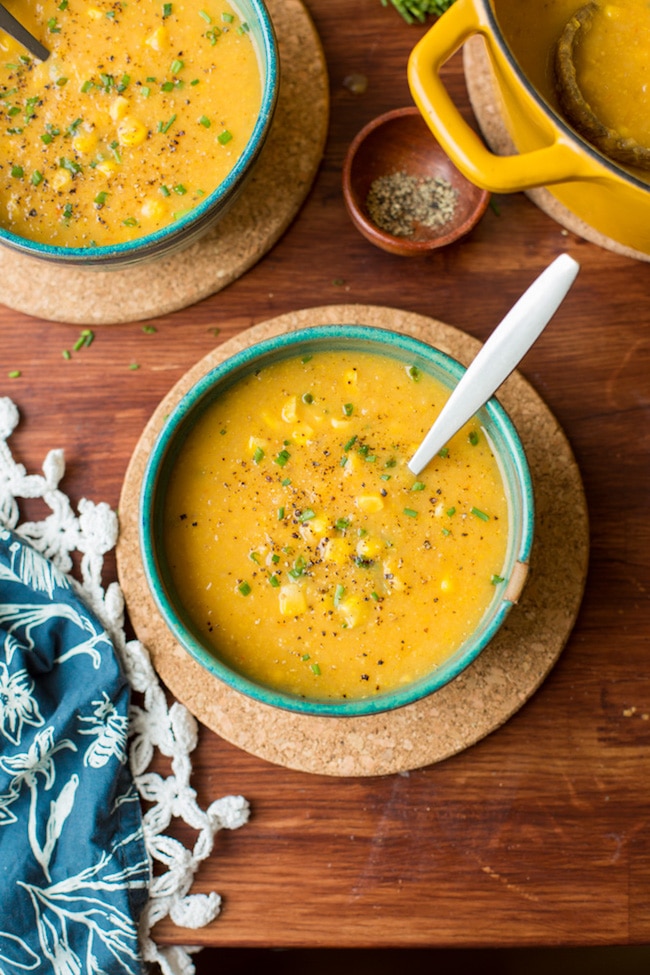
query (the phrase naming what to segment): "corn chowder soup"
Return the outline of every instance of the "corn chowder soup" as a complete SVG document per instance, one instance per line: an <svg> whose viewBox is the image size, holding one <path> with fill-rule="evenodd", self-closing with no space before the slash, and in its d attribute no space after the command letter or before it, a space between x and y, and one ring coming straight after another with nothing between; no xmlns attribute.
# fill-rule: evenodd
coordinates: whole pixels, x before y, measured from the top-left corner
<svg viewBox="0 0 650 975"><path fill-rule="evenodd" d="M0 164L0 224L13 234L50 245L74 247L113 245L149 234L173 222L215 189L231 170L251 136L261 103L261 78L256 54L247 25L232 6L222 0L207 0L198 4L176 0L163 3L156 0L7 0L6 5L52 52L46 62L40 62L0 31L0 97L3 149Z"/></svg>
<svg viewBox="0 0 650 975"><path fill-rule="evenodd" d="M473 631L493 597L506 557L508 514L504 486L485 434L476 421L468 424L416 480L406 464L450 391L419 369L373 353L319 353L276 363L241 380L208 407L187 436L172 469L164 505L165 555L180 599L200 635L230 667L265 686L313 699L356 699L394 690L424 676L453 653Z"/></svg>

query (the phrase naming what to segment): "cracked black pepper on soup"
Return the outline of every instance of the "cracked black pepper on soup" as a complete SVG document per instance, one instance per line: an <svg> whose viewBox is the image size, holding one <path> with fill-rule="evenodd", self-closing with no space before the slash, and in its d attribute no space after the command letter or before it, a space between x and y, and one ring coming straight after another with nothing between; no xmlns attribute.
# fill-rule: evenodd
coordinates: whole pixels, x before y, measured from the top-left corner
<svg viewBox="0 0 650 975"><path fill-rule="evenodd" d="M454 215L459 192L443 177L417 177L401 171L375 179L371 185L366 201L369 214L376 226L394 236L403 237L412 236L419 224L431 229L443 228Z"/></svg>
<svg viewBox="0 0 650 975"><path fill-rule="evenodd" d="M418 369L383 355L336 351L280 361L238 382L208 407L187 436L172 470L165 500L164 533L166 555L180 599L203 638L237 671L267 686L311 698L354 699L389 691L421 678L452 654L476 627L501 580L508 537L507 501L500 471L479 423L470 421L416 480L406 464L450 393L442 384Z"/></svg>

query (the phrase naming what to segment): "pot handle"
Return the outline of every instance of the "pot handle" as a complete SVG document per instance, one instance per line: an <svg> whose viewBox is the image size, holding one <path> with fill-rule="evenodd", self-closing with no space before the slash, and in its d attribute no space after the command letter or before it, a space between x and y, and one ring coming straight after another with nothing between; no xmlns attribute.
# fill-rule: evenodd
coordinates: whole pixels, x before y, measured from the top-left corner
<svg viewBox="0 0 650 975"><path fill-rule="evenodd" d="M488 25L482 21L472 0L456 0L412 49L408 64L408 81L414 101L437 140L460 171L473 183L492 192L508 193L554 183L594 177L594 173L558 131L551 145L519 155L499 156L487 149L481 139L465 121L455 106L440 78L440 68L473 34L483 35L491 60L496 61L494 41Z"/></svg>

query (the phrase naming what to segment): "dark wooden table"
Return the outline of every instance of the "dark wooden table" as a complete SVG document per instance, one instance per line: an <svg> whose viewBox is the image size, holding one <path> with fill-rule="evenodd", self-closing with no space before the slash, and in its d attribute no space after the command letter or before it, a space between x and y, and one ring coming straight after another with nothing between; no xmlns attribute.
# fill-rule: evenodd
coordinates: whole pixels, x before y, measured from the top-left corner
<svg viewBox="0 0 650 975"><path fill-rule="evenodd" d="M341 167L346 148L360 126L381 112L410 103L405 61L424 28L407 25L379 0L307 0L327 54L331 86L331 125L323 164L305 206L276 247L238 282L194 307L153 321L156 333L143 333L143 323L97 327L93 345L67 363L60 353L76 341L80 326L43 322L0 307L1 388L21 410L22 422L11 441L16 458L37 471L50 447L64 447L68 470L63 487L76 503L83 496L116 506L129 457L151 412L176 380L217 343L260 321L297 308L345 302L396 306L435 317L484 339L511 304L552 257L566 250L582 263L579 279L553 323L521 367L558 419L573 446L584 480L591 525L591 562L585 597L574 631L555 668L536 695L502 728L457 757L419 771L377 779L337 779L287 771L244 753L205 730L194 756L195 780L202 804L229 792L244 794L252 803L252 819L241 831L219 834L216 855L200 870L196 890L217 889L224 897L223 915L207 930L189 933L164 923L158 931L159 941L232 946L414 947L643 944L650 942L650 487L650 271L646 264L614 254L565 232L521 194L497 198L472 236L429 258L410 261L377 251L357 234L346 215L341 194ZM467 106L460 59L456 56L445 71L452 93ZM351 72L368 77L367 92L355 96L342 83Z"/></svg>

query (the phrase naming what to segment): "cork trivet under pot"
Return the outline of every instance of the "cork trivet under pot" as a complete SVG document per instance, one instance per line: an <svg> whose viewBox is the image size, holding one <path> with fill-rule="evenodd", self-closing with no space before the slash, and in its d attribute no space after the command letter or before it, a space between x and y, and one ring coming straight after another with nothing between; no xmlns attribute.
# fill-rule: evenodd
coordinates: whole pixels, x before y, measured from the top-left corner
<svg viewBox="0 0 650 975"><path fill-rule="evenodd" d="M143 471L155 438L171 408L200 377L234 353L274 334L315 325L345 323L389 328L417 337L468 364L481 346L477 340L440 321L391 308L347 305L306 309L261 323L223 344L195 365L176 385L158 407L144 431L129 465L120 501L120 537L117 549L118 571L129 615L137 636L150 651L154 667L168 688L199 720L228 741L272 763L308 772L340 776L369 776L405 771L440 761L477 742L512 716L540 685L560 655L572 628L581 602L587 570L589 542L587 513L580 475L566 437L544 403L520 373L514 373L500 390L499 398L518 429L530 466L535 491L536 531L529 579L519 604L512 609L504 626L471 666L449 684L422 701L391 712L367 717L321 718L276 710L246 698L213 678L176 643L161 618L147 588L139 551L138 508Z"/></svg>
<svg viewBox="0 0 650 975"><path fill-rule="evenodd" d="M277 106L270 133L254 170L231 209L203 238L180 253L131 268L106 271L55 266L0 247L0 302L14 309L47 320L89 325L114 324L147 319L177 311L219 291L242 275L270 250L295 217L311 187L322 158L329 119L329 84L324 54L314 24L300 0L266 0L278 41L281 79Z"/></svg>

